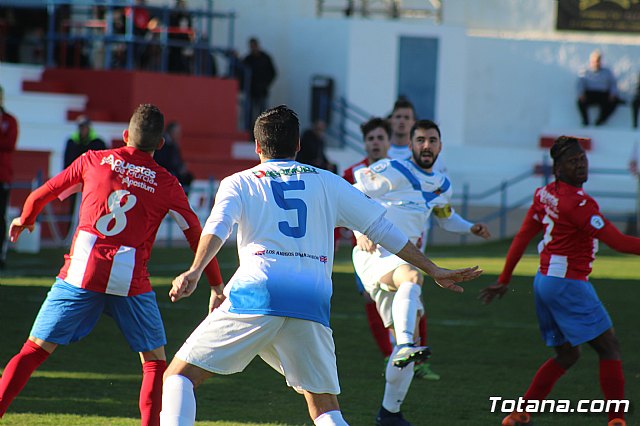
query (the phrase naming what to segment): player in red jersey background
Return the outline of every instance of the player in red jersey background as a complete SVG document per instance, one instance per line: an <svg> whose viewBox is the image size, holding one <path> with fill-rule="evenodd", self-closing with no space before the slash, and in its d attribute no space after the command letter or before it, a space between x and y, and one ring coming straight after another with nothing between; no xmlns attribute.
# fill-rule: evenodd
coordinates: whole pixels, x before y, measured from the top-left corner
<svg viewBox="0 0 640 426"><path fill-rule="evenodd" d="M540 267L534 281L534 294L540 330L547 346L554 347L557 356L546 361L538 370L524 396L524 400L543 400L551 391L556 381L580 358L580 344L587 343L597 352L599 359L600 385L606 399L624 400L624 381L619 344L612 327L611 319L588 279L600 240L615 250L626 253L640 254L640 239L623 234L601 214L598 203L581 189L588 176L588 159L577 138L561 135L550 149L556 181L536 190L532 204L518 233L515 237L508 252L505 265L497 283L482 290L479 298L486 304L506 294L513 270L533 237L544 230L543 238L537 247L540 254ZM513 412L503 420L502 425L525 425L531 422L529 414ZM625 426L624 412L608 412L610 426Z"/></svg>
<svg viewBox="0 0 640 426"><path fill-rule="evenodd" d="M118 149L86 152L59 174L31 193L25 202L21 216L11 221L10 240L15 242L23 230L33 228L37 216L46 204L56 198L63 198L76 191L83 191L79 222L69 254L65 255L65 262L39 312L29 336L21 351L8 362L0 381L0 418L5 413L9 405L25 385L33 372L60 344L68 344L84 337L92 330L103 312L114 319L133 351L140 353L143 370L143 377L139 403L143 425L158 425L161 406L162 375L166 368L165 344L166 338L155 294L151 288L147 266L155 236L163 219L168 213L176 220L194 251L197 247L202 228L176 178L154 161L153 153L163 145L164 116L154 105L141 105L136 109L123 136L126 146ZM207 277L212 288L211 309L221 303L222 280L216 259L207 266Z"/></svg>
<svg viewBox="0 0 640 426"><path fill-rule="evenodd" d="M5 219L6 213L9 203L10 187L13 177L13 168L12 170L13 154L16 149L19 125L15 117L4 109L4 90L0 85L0 271L5 267L7 246L6 243L6 226Z"/></svg>
<svg viewBox="0 0 640 426"><path fill-rule="evenodd" d="M389 123L381 118L375 117L360 125L363 136L365 149L367 156L359 162L352 165L343 171L343 178L353 185L355 182L354 172L386 157L390 144L389 140L391 133L391 128ZM370 330L384 358L388 358L391 354L393 349L390 339L389 331L384 325L377 310L375 303L366 292L362 283L358 275L354 273L357 287L359 292L363 297L365 304L365 310ZM344 228L337 228L335 233L338 234L342 231L348 234L353 247L355 244L355 239L352 232ZM340 240L336 234L336 243Z"/></svg>

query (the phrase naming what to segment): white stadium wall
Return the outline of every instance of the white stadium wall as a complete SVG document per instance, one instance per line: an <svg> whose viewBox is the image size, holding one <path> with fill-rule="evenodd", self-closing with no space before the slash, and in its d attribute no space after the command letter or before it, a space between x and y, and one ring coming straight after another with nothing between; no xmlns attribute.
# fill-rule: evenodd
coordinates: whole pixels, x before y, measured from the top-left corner
<svg viewBox="0 0 640 426"><path fill-rule="evenodd" d="M308 127L310 122L311 88L311 80L314 75L333 77L334 83L334 93L344 93L349 85L348 81L349 53L349 27L344 25L342 21L328 20L322 22L314 19L302 19L292 22L289 28L289 36L288 41L291 61L285 66L280 65L280 85L285 87L288 96L280 102L288 104L298 112L302 128ZM325 52L332 52L328 56Z"/></svg>
<svg viewBox="0 0 640 426"><path fill-rule="evenodd" d="M463 108L465 91L465 54L460 54L466 50L466 37L463 29L415 22L405 23L394 21L386 21L376 22L364 20L344 21L350 26L348 84L345 94L349 101L376 115L385 116L391 112L391 108L397 96L398 51L400 37L407 36L414 37L437 38L439 42L435 110L436 116L422 118L432 118L438 121L450 145L461 145L464 140L464 112Z"/></svg>
<svg viewBox="0 0 640 426"><path fill-rule="evenodd" d="M468 82L465 107L466 111L466 143L471 145L528 146L535 143L540 135L555 128L580 128L580 119L576 105L577 92L576 88L577 74L587 64L590 51L599 48L604 52L603 63L610 66L619 79L620 94L628 100L632 97L640 67L640 45L615 45L582 41L527 40L486 37L468 37L466 78ZM628 130L631 125L629 107L620 107L604 128L622 130ZM596 115L592 110L592 117Z"/></svg>
<svg viewBox="0 0 640 426"><path fill-rule="evenodd" d="M620 88L628 98L635 86L640 67L640 40L637 36L555 32L555 2L551 0L444 0L442 25L429 20L391 20L378 17L367 19L356 16L345 18L338 14L318 18L315 13L316 1L309 0L215 0L215 10L235 10L237 16L232 44L242 56L247 53L247 38L258 36L264 49L272 55L279 73L270 97L270 105L285 103L298 110L303 128L310 124L310 83L312 75L328 75L335 79L335 93L375 115L386 115L397 95L398 55L399 39L403 36L437 37L439 41L435 109L435 118L442 127L446 162L456 189L468 184L475 193L532 168L547 152L538 146L539 136L569 133L593 138L593 149L590 154L592 166L625 168L638 133L631 131L629 106L622 106L603 128L581 128L575 102L575 81L578 70L586 65L591 49L602 48L605 61L620 77ZM635 181L628 176L615 178L595 177L589 181L590 188L610 187L635 191ZM330 150L331 158L344 167L359 157L356 152ZM213 26L215 38L226 43L228 25L216 19ZM602 200L603 205L624 209L632 202ZM151 0L156 4L170 4L170 0ZM477 203L496 204L495 199ZM219 62L219 69L224 70L226 64ZM67 134L66 126L59 134Z"/></svg>

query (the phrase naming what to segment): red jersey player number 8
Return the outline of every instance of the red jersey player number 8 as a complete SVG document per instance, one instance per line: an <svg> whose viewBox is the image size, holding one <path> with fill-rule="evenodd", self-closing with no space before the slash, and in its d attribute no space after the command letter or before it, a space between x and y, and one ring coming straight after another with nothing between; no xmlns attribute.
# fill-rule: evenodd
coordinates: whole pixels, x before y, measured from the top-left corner
<svg viewBox="0 0 640 426"><path fill-rule="evenodd" d="M126 190L116 190L109 195L108 200L108 206L110 213L103 216L98 219L95 226L97 230L106 236L113 236L118 234L123 231L127 224L126 212L132 209L135 205L137 201L137 197ZM112 221L116 221L110 229L108 228ZM121 204L122 200L126 197L124 205Z"/></svg>

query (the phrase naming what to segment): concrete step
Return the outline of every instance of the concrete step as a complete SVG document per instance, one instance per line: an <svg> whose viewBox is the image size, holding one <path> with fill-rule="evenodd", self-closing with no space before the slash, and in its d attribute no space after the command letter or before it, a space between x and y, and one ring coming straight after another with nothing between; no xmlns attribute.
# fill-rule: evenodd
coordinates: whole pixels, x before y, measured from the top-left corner
<svg viewBox="0 0 640 426"><path fill-rule="evenodd" d="M0 72L3 88L5 93L5 97L12 95L17 95L23 93L23 81L27 80L34 81L39 81L45 68L38 65L12 64L13 63L0 62Z"/></svg>
<svg viewBox="0 0 640 426"><path fill-rule="evenodd" d="M53 80L44 80L40 81L24 81L22 87L23 91L39 92L52 93L70 93L70 88L65 82Z"/></svg>
<svg viewBox="0 0 640 426"><path fill-rule="evenodd" d="M108 122L113 121L113 116L108 110L100 109L86 108L82 110L71 110L67 111L67 119L70 121L74 121L80 116L85 116L89 117L91 121L97 121Z"/></svg>
<svg viewBox="0 0 640 426"><path fill-rule="evenodd" d="M206 180L212 177L217 180L221 180L225 177L235 173L252 167L258 164L257 160L218 159L214 160L206 160L196 157L189 157L185 156L184 158L189 170L193 173L196 179L201 179Z"/></svg>
<svg viewBox="0 0 640 426"><path fill-rule="evenodd" d="M47 93L23 93L18 95L10 95L5 97L5 103L7 110L14 114L19 121L22 128L29 123L52 124L57 124L67 122L67 111L70 109L83 109L87 102L87 97L82 95L57 94Z"/></svg>

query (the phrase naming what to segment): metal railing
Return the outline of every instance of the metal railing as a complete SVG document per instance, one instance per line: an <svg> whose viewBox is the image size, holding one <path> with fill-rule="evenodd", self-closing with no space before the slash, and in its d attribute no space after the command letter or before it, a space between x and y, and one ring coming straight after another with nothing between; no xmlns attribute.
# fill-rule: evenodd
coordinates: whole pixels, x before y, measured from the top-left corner
<svg viewBox="0 0 640 426"><path fill-rule="evenodd" d="M442 18L442 0L334 0L316 0L316 15L321 16L328 13L339 13L346 17L350 17L357 14L365 18L380 16L392 19L405 18L411 18L432 19L436 22L441 22Z"/></svg>
<svg viewBox="0 0 640 426"><path fill-rule="evenodd" d="M221 54L229 60L228 76L236 76L236 66L234 46L235 12L218 12L213 10L213 1L207 1L205 9L186 9L179 11L189 16L193 24L191 28L171 27L169 18L177 10L168 6L161 7L150 5L136 5L135 0L47 0L35 1L13 0L0 0L0 5L7 7L37 9L45 9L47 17L46 37L44 37L45 57L44 65L48 67L66 67L66 57L68 48L75 52L74 56L82 55L85 50L102 49L101 64L106 69L118 67L130 70L136 68L136 55L143 47L158 50L159 62L146 70L165 72L168 70L169 52L171 48L192 49L193 73L197 75L206 75L211 73L212 55ZM149 29L145 36L136 33L132 17L138 9L144 9L157 18L159 25L155 28ZM228 23L226 43L213 43L212 37L214 21L224 21ZM114 55L121 50L125 51L123 62L114 61ZM124 19L124 29L116 25L117 17ZM102 8L99 18L95 13L95 8ZM181 39L175 35L183 35L185 39ZM127 9L130 16L125 17ZM72 66L81 66L78 62Z"/></svg>
<svg viewBox="0 0 640 426"><path fill-rule="evenodd" d="M552 177L552 171L548 156L544 155L541 160L541 164L510 178L505 179L493 186L473 194L469 182L462 183L462 191L454 193L453 200L460 205L460 215L466 218L470 210L470 204L481 205L487 199L499 196L499 203L495 210L474 220L490 224L497 221L498 227L498 236L501 240L507 237L507 227L510 214L521 208L528 206L532 199L533 194L529 193L512 201L509 192L514 186L528 180L540 180L539 186L547 185ZM327 129L327 133L341 148L346 146L360 153L365 154L361 134L353 130L373 116L364 109L353 104L343 97L339 97L331 103L331 111L334 116L333 125ZM640 193L620 191L590 191L590 195L598 199L605 199L609 198L631 200L638 200L634 214L637 222L636 227L640 230L640 209L638 205ZM616 176L628 176L630 172L626 169L600 168L590 168L589 173L593 175ZM607 214L609 220L625 220L633 213ZM460 235L460 244L467 244L467 235ZM433 238L433 231L428 236L430 244Z"/></svg>
<svg viewBox="0 0 640 426"><path fill-rule="evenodd" d="M543 186L549 183L553 175L552 168L546 155L543 155L541 166L536 166L512 178L506 179L496 185L478 193L471 193L470 185L467 181L463 185L461 193L454 193L452 198L460 203L460 214L464 217L468 216L470 202L481 204L485 200L498 194L500 202L496 210L476 219L475 222L491 223L497 220L498 224L498 238L503 239L507 238L508 215L516 210L530 205L534 193L519 197L514 201L510 201L509 190L516 184L529 180L537 180L541 181L535 186ZM619 221L628 220L632 215L636 223L636 229L640 229L640 211L638 211L638 203L640 195L640 179L637 191L589 191L589 195L597 199L613 199L634 200L635 211L626 213L608 213L606 217L610 220ZM589 175L616 176L629 176L630 172L628 169L600 168L589 168ZM460 235L460 244L467 244L467 235Z"/></svg>
<svg viewBox="0 0 640 426"><path fill-rule="evenodd" d="M498 196L499 202L495 209L489 213L481 217L474 218L474 222L481 222L489 224L497 221L498 227L498 238L503 239L507 238L507 224L511 213L530 204L533 194L529 193L512 201L509 192L515 185L530 180L540 181L535 186L545 186L551 179L551 167L546 156L543 156L541 167L534 167L516 176L502 181L498 184L476 193L471 192L471 185L466 181L462 186L462 192L453 194L453 199L460 207L460 215L467 218L471 203L481 205L483 200ZM64 223L74 224L74 213L77 219L77 210L72 214L56 214L48 204L37 220L47 225L52 237L52 244L57 247L68 245L75 230L75 226L71 226L67 235L62 235L59 224ZM194 210L202 222L207 218L213 205L219 182L210 177L206 184L190 187L189 198ZM590 191L590 195L598 199L605 199L610 198L636 201L635 206L635 211L626 213L612 214L607 214L608 219L617 221L635 218L637 230L640 230L640 211L638 211L638 192L612 191ZM174 225L173 220L168 217L164 219L162 228L164 231L158 234L158 239L166 242L168 246L172 245L175 237L182 238ZM628 176L630 172L626 169L600 168L591 168L588 173L592 175L615 176ZM11 189L24 189L31 190L41 185L43 181L41 172L32 181L17 181L11 184ZM463 245L467 243L467 235L460 235L460 241ZM433 244L433 232L429 232L429 244ZM638 182L640 191L640 180Z"/></svg>
<svg viewBox="0 0 640 426"><path fill-rule="evenodd" d="M332 124L327 130L327 135L335 141L339 147L343 147L347 146L357 152L364 154L365 152L362 141L362 137L359 131L354 131L353 129L359 129L360 124L370 119L373 115L361 108L349 102L343 97L339 97L330 103L331 113L338 116L338 120L332 120Z"/></svg>

